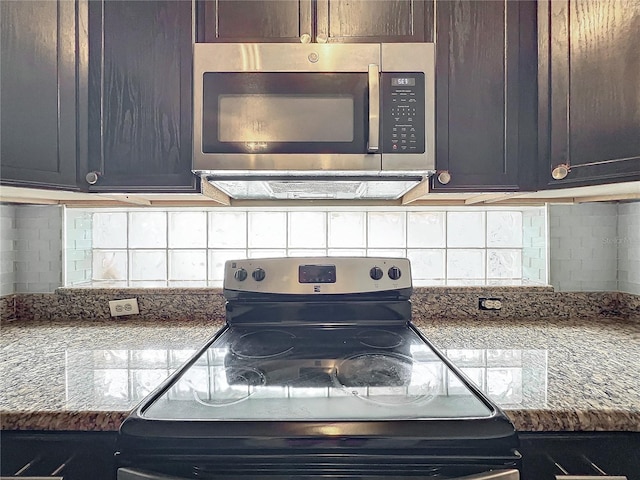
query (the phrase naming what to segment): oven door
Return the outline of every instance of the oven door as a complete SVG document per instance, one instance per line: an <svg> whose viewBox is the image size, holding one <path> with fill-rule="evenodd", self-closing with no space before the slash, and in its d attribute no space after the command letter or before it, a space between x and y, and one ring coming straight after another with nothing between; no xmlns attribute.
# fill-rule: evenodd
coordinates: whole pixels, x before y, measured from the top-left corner
<svg viewBox="0 0 640 480"><path fill-rule="evenodd" d="M520 480L520 475L517 469L501 469L460 477L449 477L449 480ZM185 478L140 471L127 468L122 468L118 470L117 480L188 480ZM280 477L276 475L267 477L272 480L276 480L279 478L290 480L301 478L308 480L313 479L313 476L304 475L303 477L287 475ZM371 479L372 477L354 474L343 478L366 480ZM242 477L231 475L224 477L220 477L220 480L242 480ZM259 474L248 477L244 480L261 480L267 476L261 477ZM393 480L401 480L402 477L394 476ZM406 477L406 480L410 480L413 477ZM381 480L381 476L376 479ZM438 478L447 478L442 476Z"/></svg>

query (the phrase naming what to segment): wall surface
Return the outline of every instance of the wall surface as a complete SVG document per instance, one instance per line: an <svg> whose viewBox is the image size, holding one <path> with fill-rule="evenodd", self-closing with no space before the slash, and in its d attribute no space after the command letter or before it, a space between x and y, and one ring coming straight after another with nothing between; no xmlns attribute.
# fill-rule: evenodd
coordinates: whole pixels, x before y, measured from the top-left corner
<svg viewBox="0 0 640 480"><path fill-rule="evenodd" d="M550 276L550 283L559 291L616 291L618 287L617 282L617 203L586 203L574 205L549 205Z"/></svg>
<svg viewBox="0 0 640 480"><path fill-rule="evenodd" d="M598 203L571 205L549 205L549 244L550 277L549 282L558 291L618 291L640 295L640 202L622 203ZM51 292L63 284L62 237L63 208L59 206L30 206L3 204L0 208L0 240L1 260L0 264L1 296L17 293L38 293ZM77 235L68 232L66 258L69 285L84 283L91 275L91 239L88 235L90 216L71 213L66 221L73 222ZM541 235L546 226L542 217L533 211L523 214L523 278L533 283L544 283L544 268L547 250L542 246Z"/></svg>
<svg viewBox="0 0 640 480"><path fill-rule="evenodd" d="M640 295L640 202L622 203L590 203L571 205L549 205L550 283L557 291L618 291Z"/></svg>
<svg viewBox="0 0 640 480"><path fill-rule="evenodd" d="M13 205L0 205L0 296L8 295L15 293L16 281L15 262L17 258L17 240L18 232L16 226L16 207Z"/></svg>
<svg viewBox="0 0 640 480"><path fill-rule="evenodd" d="M42 293L51 292L62 285L62 252L63 208L57 205L51 206L26 206L2 205L0 215L2 223L2 296L14 293Z"/></svg>
<svg viewBox="0 0 640 480"><path fill-rule="evenodd" d="M544 209L531 209L523 211L522 220L523 237L522 250L522 269L523 279L528 284L548 285L548 277L548 269L547 262L548 258L547 223L547 216Z"/></svg>
<svg viewBox="0 0 640 480"><path fill-rule="evenodd" d="M618 228L616 240L618 251L618 287L619 291L640 295L640 202L631 202L618 205Z"/></svg>

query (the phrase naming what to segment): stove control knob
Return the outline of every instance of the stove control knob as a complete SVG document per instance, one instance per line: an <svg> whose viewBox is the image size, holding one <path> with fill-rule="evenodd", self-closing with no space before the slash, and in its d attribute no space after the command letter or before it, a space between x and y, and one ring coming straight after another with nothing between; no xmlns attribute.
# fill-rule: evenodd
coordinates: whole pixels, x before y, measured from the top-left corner
<svg viewBox="0 0 640 480"><path fill-rule="evenodd" d="M256 268L252 273L252 275L253 279L259 282L265 279L266 275L265 271L260 268Z"/></svg>
<svg viewBox="0 0 640 480"><path fill-rule="evenodd" d="M246 280L247 276L248 275L246 270L243 268L238 269L240 270L235 271L234 276L235 279L241 282L245 280Z"/></svg>
<svg viewBox="0 0 640 480"><path fill-rule="evenodd" d="M383 272L381 268L376 266L372 268L371 267L369 274L370 274L370 278L374 280L380 280L383 276Z"/></svg>
<svg viewBox="0 0 640 480"><path fill-rule="evenodd" d="M388 276L393 280L398 280L401 276L401 271L398 267L394 266L392 266L388 271Z"/></svg>

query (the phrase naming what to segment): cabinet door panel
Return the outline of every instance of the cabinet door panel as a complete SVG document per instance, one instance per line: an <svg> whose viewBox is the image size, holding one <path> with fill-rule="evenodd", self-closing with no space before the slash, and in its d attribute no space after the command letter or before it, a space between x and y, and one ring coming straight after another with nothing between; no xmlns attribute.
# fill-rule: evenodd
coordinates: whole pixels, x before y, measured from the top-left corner
<svg viewBox="0 0 640 480"><path fill-rule="evenodd" d="M204 42L300 42L300 38L303 34L312 35L311 16L312 5L311 0L219 0L201 2L199 8L198 40Z"/></svg>
<svg viewBox="0 0 640 480"><path fill-rule="evenodd" d="M319 0L317 4L317 36L321 39L325 38L332 42L348 42L367 41L390 42L409 42L432 41L433 3L426 0L386 0L382 1L360 0Z"/></svg>
<svg viewBox="0 0 640 480"><path fill-rule="evenodd" d="M91 190L128 191L192 191L195 187L195 178L191 173L191 85L192 51L191 2L173 1L138 1L108 2L90 2L90 54L89 150L90 168L102 174Z"/></svg>
<svg viewBox="0 0 640 480"><path fill-rule="evenodd" d="M640 57L640 0L623 0L612 2L604 0L541 2L539 11L541 52L540 101L543 163L542 186L583 185L613 181L634 180L640 178ZM553 168L562 164L568 165L571 170L565 179L553 180L551 175Z"/></svg>
<svg viewBox="0 0 640 480"><path fill-rule="evenodd" d="M28 186L50 186L76 188L76 89L75 85L76 35L76 12L74 2L28 1L1 1L0 6L2 24L0 80L2 101L1 116L1 173L3 183L13 183Z"/></svg>
<svg viewBox="0 0 640 480"><path fill-rule="evenodd" d="M434 176L431 188L442 191L469 190L483 191L520 189L519 168L529 157L532 164L535 157L531 152L523 152L524 141L534 133L535 112L531 110L529 117L523 116L522 107L535 104L535 90L531 85L535 83L535 72L525 67L531 63L529 50L535 51L535 40L530 31L535 31L524 22L533 23L532 2L491 2L447 1L438 4L437 19L438 38L437 51L437 143L436 168L440 171L449 171L451 182L442 186ZM531 129L531 134L519 135L523 125Z"/></svg>
<svg viewBox="0 0 640 480"><path fill-rule="evenodd" d="M571 83L570 98L572 155L587 163L616 158L638 157L640 153L640 1L626 2L579 1L570 3L571 31L573 35L569 50Z"/></svg>

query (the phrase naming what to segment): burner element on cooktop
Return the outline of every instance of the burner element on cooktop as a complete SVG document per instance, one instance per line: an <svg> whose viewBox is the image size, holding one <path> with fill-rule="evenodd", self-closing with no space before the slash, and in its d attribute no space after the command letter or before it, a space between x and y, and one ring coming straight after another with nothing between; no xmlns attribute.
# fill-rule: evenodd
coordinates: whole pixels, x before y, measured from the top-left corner
<svg viewBox="0 0 640 480"><path fill-rule="evenodd" d="M287 353L293 349L295 336L288 332L280 330L262 330L249 333L242 336L230 346L231 351L240 358L261 359L275 357Z"/></svg>
<svg viewBox="0 0 640 480"><path fill-rule="evenodd" d="M341 385L349 387L394 386L401 386L408 385L411 379L412 369L413 363L411 358L396 354L370 353L362 353L347 358L341 361L338 366L336 372L337 379Z"/></svg>
<svg viewBox="0 0 640 480"><path fill-rule="evenodd" d="M387 349L395 348L403 344L404 342L403 338L399 335L391 331L379 329L371 329L359 333L356 337L359 342L364 345L372 348Z"/></svg>

